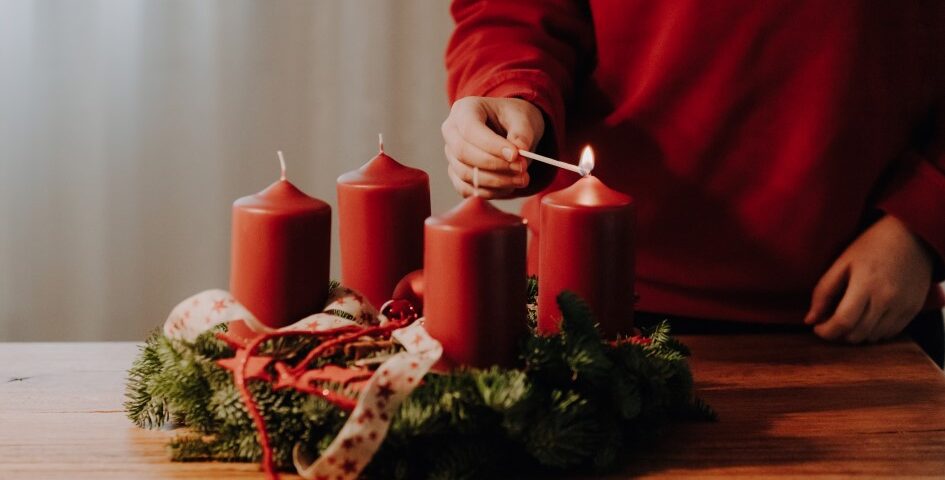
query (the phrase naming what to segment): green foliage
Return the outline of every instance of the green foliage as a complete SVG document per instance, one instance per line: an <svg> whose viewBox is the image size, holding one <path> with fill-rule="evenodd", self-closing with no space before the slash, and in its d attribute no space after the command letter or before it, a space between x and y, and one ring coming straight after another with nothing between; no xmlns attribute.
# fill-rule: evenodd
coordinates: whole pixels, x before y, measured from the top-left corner
<svg viewBox="0 0 945 480"><path fill-rule="evenodd" d="M606 342L601 339L589 309L577 295L566 292L557 297L563 317L560 335L542 336L533 331L522 343L522 368L459 369L448 375L428 374L421 385L405 400L392 421L386 440L363 474L368 478L427 479L508 478L525 471L558 470L580 467L606 471L627 460L631 445L650 435L661 423L672 420L712 420L715 414L710 407L693 395L692 377L686 361L688 349L672 337L665 322L646 332L649 343L638 338ZM128 374L126 411L130 419L143 428L159 428L171 422L186 427L168 446L173 460L258 461L261 456L255 429L229 373L214 362L235 353L214 335L216 330L202 334L192 343L167 339L158 331L149 337ZM249 386L267 423L276 462L282 469L291 467L291 452L297 443L318 452L326 448L343 425L347 415L323 399L286 390L275 391L265 382L253 381ZM287 359L297 358L318 344L317 338L284 338L263 345L261 351ZM537 281L529 279L530 318L533 323ZM353 360L338 353L329 360L344 364Z"/></svg>
<svg viewBox="0 0 945 480"><path fill-rule="evenodd" d="M161 332L157 330L150 335L129 372L126 393L127 400L124 405L127 415L138 426L144 428L157 428L165 424L169 419L169 413L161 396L153 394L154 379L164 369L158 351L157 343L161 337Z"/></svg>
<svg viewBox="0 0 945 480"><path fill-rule="evenodd" d="M528 305L533 305L537 304L538 286L538 281L536 276L530 276L527 280L527 301L526 299Z"/></svg>

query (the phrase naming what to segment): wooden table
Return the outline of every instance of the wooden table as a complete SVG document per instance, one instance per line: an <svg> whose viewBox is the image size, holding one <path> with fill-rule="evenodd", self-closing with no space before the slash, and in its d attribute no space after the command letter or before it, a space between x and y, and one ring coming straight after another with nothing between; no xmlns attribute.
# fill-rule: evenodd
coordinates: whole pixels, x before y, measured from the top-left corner
<svg viewBox="0 0 945 480"><path fill-rule="evenodd" d="M700 394L719 411L718 423L686 424L671 427L650 452L645 452L627 472L605 478L652 477L809 476L835 477L848 475L945 477L945 376L912 343L905 341L866 347L831 345L806 335L683 336L693 351L692 365ZM170 432L138 430L122 414L124 375L138 349L131 343L0 343L0 478L262 478L256 464L172 463L167 460L163 446Z"/></svg>

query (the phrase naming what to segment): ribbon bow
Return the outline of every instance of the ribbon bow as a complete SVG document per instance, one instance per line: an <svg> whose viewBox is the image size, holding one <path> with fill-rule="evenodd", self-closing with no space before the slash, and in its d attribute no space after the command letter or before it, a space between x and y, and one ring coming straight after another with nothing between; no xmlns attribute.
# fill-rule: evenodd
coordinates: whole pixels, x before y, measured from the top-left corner
<svg viewBox="0 0 945 480"><path fill-rule="evenodd" d="M382 363L362 388L353 409L341 399L334 399L344 408L351 411L348 420L332 443L315 459L305 453L314 449L297 443L293 451L293 462L300 476L308 480L325 479L355 479L370 461L385 438L392 418L402 402L417 386L442 353L442 346L424 330L420 320L391 332L391 337L405 348ZM391 321L378 311L358 293L350 289L339 287L331 290L325 310L280 329L272 329L263 324L228 292L221 290L207 290L185 300L175 307L165 322L163 332L168 338L192 341L216 325L241 320L251 329L261 335L295 332L324 332L358 326L369 327L363 331L380 330ZM219 361L221 365L233 371L238 385L253 378L270 380L265 369L272 360L267 357L252 357L252 349L236 345L238 352L236 357ZM269 478L276 478L261 417L248 397L247 406L256 422L264 452L263 465ZM290 374L283 364L277 363L276 370L284 377ZM296 371L296 378L307 380L318 375L298 376ZM285 387L289 384L284 381L277 388Z"/></svg>

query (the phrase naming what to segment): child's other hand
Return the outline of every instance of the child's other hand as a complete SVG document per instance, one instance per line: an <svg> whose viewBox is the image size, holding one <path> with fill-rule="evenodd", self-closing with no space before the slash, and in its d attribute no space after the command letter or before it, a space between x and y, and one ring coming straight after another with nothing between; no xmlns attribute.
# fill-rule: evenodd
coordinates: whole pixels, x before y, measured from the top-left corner
<svg viewBox="0 0 945 480"><path fill-rule="evenodd" d="M816 324L814 332L826 340L844 340L851 343L874 342L895 336L901 332L921 309L930 288L933 260L925 246L895 217L886 215L860 235L843 253L823 276L814 290L811 308L805 319L805 324Z"/></svg>
<svg viewBox="0 0 945 480"><path fill-rule="evenodd" d="M448 174L455 189L465 197L473 194L473 168L479 167L479 194L485 198L501 198L510 196L515 189L528 186L527 160L519 156L518 149L532 150L542 136L544 129L544 120L539 109L525 100L510 98L472 97L461 98L455 102L448 117L440 127L445 141L445 153L449 164Z"/></svg>

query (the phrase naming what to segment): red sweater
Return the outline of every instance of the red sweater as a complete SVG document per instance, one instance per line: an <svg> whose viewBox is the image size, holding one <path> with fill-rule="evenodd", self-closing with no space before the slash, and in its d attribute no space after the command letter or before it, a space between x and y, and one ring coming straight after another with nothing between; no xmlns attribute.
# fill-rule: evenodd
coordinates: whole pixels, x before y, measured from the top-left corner
<svg viewBox="0 0 945 480"><path fill-rule="evenodd" d="M542 148L572 163L583 144L592 144L597 155L595 174L611 187L635 196L638 207L638 282L639 310L706 318L785 323L800 322L809 305L812 288L835 259L880 211L897 216L941 258L945 257L945 32L945 2L913 2L789 0L700 1L692 0L548 0L482 1L456 0L451 9L457 25L446 54L450 101L466 96L518 97L531 101L544 112L548 121ZM532 164L530 192L569 185L577 176L536 163ZM525 207L526 217L538 213L534 201Z"/></svg>

